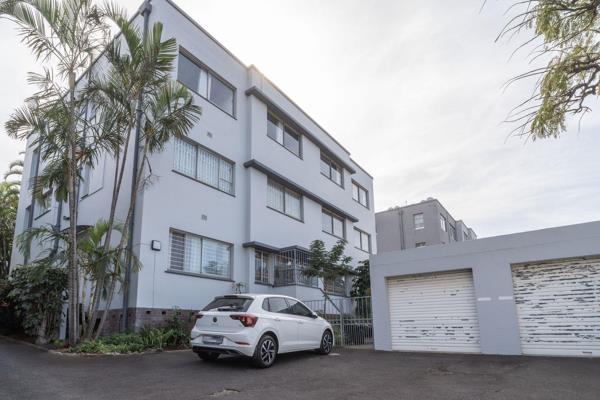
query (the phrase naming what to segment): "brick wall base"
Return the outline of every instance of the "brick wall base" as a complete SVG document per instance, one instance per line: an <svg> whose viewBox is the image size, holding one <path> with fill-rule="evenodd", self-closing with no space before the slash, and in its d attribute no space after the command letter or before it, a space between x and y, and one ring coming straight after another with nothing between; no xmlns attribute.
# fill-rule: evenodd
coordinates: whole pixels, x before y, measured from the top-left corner
<svg viewBox="0 0 600 400"><path fill-rule="evenodd" d="M152 327L161 327L178 312L180 313L179 319L187 329L191 329L195 321L194 315L198 310L169 309L151 308L128 308L128 331L138 332L143 328L147 326ZM118 333L120 329L121 321L123 317L121 309L107 311L108 315L102 331L102 335L108 335Z"/></svg>

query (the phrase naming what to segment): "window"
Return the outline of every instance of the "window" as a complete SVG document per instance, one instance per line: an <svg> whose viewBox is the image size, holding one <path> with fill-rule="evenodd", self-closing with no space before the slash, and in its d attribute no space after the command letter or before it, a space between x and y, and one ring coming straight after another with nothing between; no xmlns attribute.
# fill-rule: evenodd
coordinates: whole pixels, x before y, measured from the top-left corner
<svg viewBox="0 0 600 400"><path fill-rule="evenodd" d="M362 205L367 208L369 207L368 202L368 191L361 186L355 182L353 180L352 185L352 196L354 200Z"/></svg>
<svg viewBox="0 0 600 400"><path fill-rule="evenodd" d="M341 167L332 161L327 157L321 154L320 168L322 176L323 175L338 185L343 187L343 171Z"/></svg>
<svg viewBox="0 0 600 400"><path fill-rule="evenodd" d="M197 180L219 190L229 194L234 194L234 163L211 151L201 146L179 138L175 138L174 170Z"/></svg>
<svg viewBox="0 0 600 400"><path fill-rule="evenodd" d="M274 140L300 158L300 136L289 127L283 124L281 120L271 114L267 114L267 136Z"/></svg>
<svg viewBox="0 0 600 400"><path fill-rule="evenodd" d="M259 250L255 250L255 283L268 284L266 285L272 284L271 275L271 255Z"/></svg>
<svg viewBox="0 0 600 400"><path fill-rule="evenodd" d="M457 236L456 228L452 225L450 223L450 231L451 237L454 241L458 241Z"/></svg>
<svg viewBox="0 0 600 400"><path fill-rule="evenodd" d="M355 234L355 247L362 250L366 252L370 252L370 235L363 231L357 228L354 228Z"/></svg>
<svg viewBox="0 0 600 400"><path fill-rule="evenodd" d="M271 180L268 181L267 196L267 205L268 207L298 220L302 220L302 196L299 194L287 188L282 185Z"/></svg>
<svg viewBox="0 0 600 400"><path fill-rule="evenodd" d="M35 181L38 175L39 166L40 162L40 153L39 148L36 148L32 153L32 157L31 161L28 188L31 189L34 187Z"/></svg>
<svg viewBox="0 0 600 400"><path fill-rule="evenodd" d="M298 301L290 299L286 299L290 306L289 310L290 314L296 315L297 316L308 317L312 317L313 314L312 311Z"/></svg>
<svg viewBox="0 0 600 400"><path fill-rule="evenodd" d="M220 109L234 117L234 95L235 91L233 87L218 77L205 67L199 65L189 57L180 52L178 66L178 80L183 84L207 100Z"/></svg>
<svg viewBox="0 0 600 400"><path fill-rule="evenodd" d="M446 230L446 220L444 216L440 215L440 226L441 230L445 232Z"/></svg>
<svg viewBox="0 0 600 400"><path fill-rule="evenodd" d="M191 234L175 231L171 231L170 236L170 269L223 278L229 278L231 275L231 245L226 243Z"/></svg>
<svg viewBox="0 0 600 400"><path fill-rule="evenodd" d="M281 313L289 313L289 306L285 298L279 297L271 297L269 298L268 299L268 307L270 312Z"/></svg>
<svg viewBox="0 0 600 400"><path fill-rule="evenodd" d="M415 244L415 248L416 246L417 248L426 246L426 242L418 242Z"/></svg>
<svg viewBox="0 0 600 400"><path fill-rule="evenodd" d="M419 214L414 214L413 217L415 229L416 230L424 229L424 217L422 213L417 213Z"/></svg>
<svg viewBox="0 0 600 400"><path fill-rule="evenodd" d="M204 311L209 311L213 310L222 311L247 311L250 306L253 302L253 299L245 297L227 296L217 297L201 310Z"/></svg>
<svg viewBox="0 0 600 400"><path fill-rule="evenodd" d="M466 232L463 232L464 240L469 240L469 238Z"/></svg>
<svg viewBox="0 0 600 400"><path fill-rule="evenodd" d="M36 205L35 209L34 218L38 218L50 211L51 199L50 192L46 192L48 193L43 194L43 198L39 200L36 201Z"/></svg>
<svg viewBox="0 0 600 400"><path fill-rule="evenodd" d="M331 234L341 239L345 238L344 220L330 212L323 209L322 212L322 230L327 233Z"/></svg>

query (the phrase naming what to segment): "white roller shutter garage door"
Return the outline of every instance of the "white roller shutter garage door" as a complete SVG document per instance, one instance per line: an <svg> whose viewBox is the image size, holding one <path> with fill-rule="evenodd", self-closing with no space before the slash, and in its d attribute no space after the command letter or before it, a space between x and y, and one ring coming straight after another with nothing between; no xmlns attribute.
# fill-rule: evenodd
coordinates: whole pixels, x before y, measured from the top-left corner
<svg viewBox="0 0 600 400"><path fill-rule="evenodd" d="M476 353L480 353L478 317L476 309L472 271L462 271L415 275L387 279L390 316L392 350Z"/></svg>
<svg viewBox="0 0 600 400"><path fill-rule="evenodd" d="M577 356L600 356L600 259L581 260L513 266L512 270L515 300L517 309L522 350L523 354L532 355Z"/></svg>

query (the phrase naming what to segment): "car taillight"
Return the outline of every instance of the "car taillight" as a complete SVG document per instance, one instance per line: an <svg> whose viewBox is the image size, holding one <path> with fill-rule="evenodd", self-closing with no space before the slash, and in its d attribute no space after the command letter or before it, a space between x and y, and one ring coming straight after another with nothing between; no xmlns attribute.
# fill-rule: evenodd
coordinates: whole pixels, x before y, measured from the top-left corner
<svg viewBox="0 0 600 400"><path fill-rule="evenodd" d="M203 316L203 314L202 313L198 313L196 314L195 315L195 320L201 319Z"/></svg>
<svg viewBox="0 0 600 400"><path fill-rule="evenodd" d="M248 314L232 314L234 315L230 315L230 318L234 320L239 320L245 328L246 327L254 327L258 319L256 316Z"/></svg>

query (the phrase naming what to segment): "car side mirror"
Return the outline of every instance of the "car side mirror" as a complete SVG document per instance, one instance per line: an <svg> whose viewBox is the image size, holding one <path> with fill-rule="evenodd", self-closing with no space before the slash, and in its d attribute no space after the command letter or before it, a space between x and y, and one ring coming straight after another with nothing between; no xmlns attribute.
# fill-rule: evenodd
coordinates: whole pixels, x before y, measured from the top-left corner
<svg viewBox="0 0 600 400"><path fill-rule="evenodd" d="M316 319L319 317L318 314L317 315L314 311L311 315L311 318Z"/></svg>

